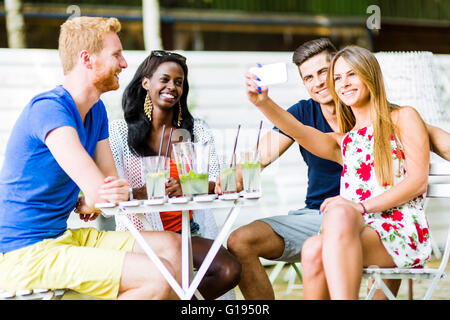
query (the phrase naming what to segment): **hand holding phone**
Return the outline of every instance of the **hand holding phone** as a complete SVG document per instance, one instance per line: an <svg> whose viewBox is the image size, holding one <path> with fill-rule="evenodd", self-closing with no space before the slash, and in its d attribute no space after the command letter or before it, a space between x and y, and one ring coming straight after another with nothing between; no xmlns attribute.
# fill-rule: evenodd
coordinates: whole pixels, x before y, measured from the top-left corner
<svg viewBox="0 0 450 320"><path fill-rule="evenodd" d="M255 80L259 86L266 86L276 84L283 83L287 81L287 73L286 64L284 62L276 63L264 65L261 67L253 67L248 70L257 76L260 80Z"/></svg>

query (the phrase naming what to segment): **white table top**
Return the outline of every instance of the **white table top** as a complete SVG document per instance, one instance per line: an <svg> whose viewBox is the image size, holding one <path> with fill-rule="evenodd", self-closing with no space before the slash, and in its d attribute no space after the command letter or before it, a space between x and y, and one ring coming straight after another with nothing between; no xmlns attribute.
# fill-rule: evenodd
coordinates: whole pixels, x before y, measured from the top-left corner
<svg viewBox="0 0 450 320"><path fill-rule="evenodd" d="M142 213L151 212L178 211L188 210L229 208L236 205L243 206L255 206L260 198L257 196L249 198L244 198L243 196L239 196L235 199L228 200L214 199L214 195L208 195L210 198L203 199L195 197L191 200L177 198L177 201L184 201L180 203L166 202L159 204L153 204L148 200L134 200L121 202L117 205L113 203L97 203L96 207L101 209L105 214L110 215L130 213L138 214Z"/></svg>

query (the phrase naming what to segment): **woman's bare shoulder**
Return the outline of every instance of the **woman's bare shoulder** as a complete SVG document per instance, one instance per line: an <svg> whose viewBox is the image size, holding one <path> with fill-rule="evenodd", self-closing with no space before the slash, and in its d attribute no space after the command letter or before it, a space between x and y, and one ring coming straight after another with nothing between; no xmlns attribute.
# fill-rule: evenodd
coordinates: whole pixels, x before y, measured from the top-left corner
<svg viewBox="0 0 450 320"><path fill-rule="evenodd" d="M416 122L420 122L423 120L422 119L419 113L415 108L411 106L406 105L404 106L399 106L393 109L391 113L391 118L394 124L397 125L407 124L411 122L412 121Z"/></svg>

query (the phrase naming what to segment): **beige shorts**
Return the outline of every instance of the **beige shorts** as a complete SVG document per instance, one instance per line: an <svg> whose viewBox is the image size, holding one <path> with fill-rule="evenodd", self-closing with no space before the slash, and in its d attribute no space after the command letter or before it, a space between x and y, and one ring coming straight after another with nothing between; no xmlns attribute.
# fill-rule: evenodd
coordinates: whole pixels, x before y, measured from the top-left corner
<svg viewBox="0 0 450 320"><path fill-rule="evenodd" d="M47 288L51 289L68 288L81 293L104 299L116 299L118 294L123 264L126 252L132 251L134 239L130 232L100 231L94 228L85 228L83 229L69 229L60 237L53 239L47 239L32 245L0 255L0 288L9 291L24 289Z"/></svg>

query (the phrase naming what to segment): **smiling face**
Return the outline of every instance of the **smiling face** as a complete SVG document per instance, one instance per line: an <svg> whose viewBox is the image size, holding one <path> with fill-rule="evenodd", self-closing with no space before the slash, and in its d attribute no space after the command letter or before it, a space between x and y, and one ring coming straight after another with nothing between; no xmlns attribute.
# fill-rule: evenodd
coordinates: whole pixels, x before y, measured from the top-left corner
<svg viewBox="0 0 450 320"><path fill-rule="evenodd" d="M351 66L347 62L343 57L339 57L336 61L334 65L334 70L333 74L334 80L334 87L337 94L339 98L345 105L354 107L366 104L370 99L370 94L367 86L355 72Z"/></svg>
<svg viewBox="0 0 450 320"><path fill-rule="evenodd" d="M182 68L178 63L172 61L168 61L160 64L150 78L144 78L142 82L143 87L150 93L150 97L155 107L166 108L171 108L176 104L177 104L181 97L183 92L184 72Z"/></svg>
<svg viewBox="0 0 450 320"><path fill-rule="evenodd" d="M321 104L329 104L333 102L332 97L330 93L327 88L327 75L330 64L330 60L329 53L323 52L312 57L302 63L299 67L300 74L303 82L306 88L312 99L316 101Z"/></svg>
<svg viewBox="0 0 450 320"><path fill-rule="evenodd" d="M119 89L119 78L118 74L125 68L127 67L127 63L122 54L122 46L119 38L116 33L110 32L104 35L104 45L102 51L97 55L93 55L93 63L92 67L93 75L93 85L102 93L109 91Z"/></svg>

